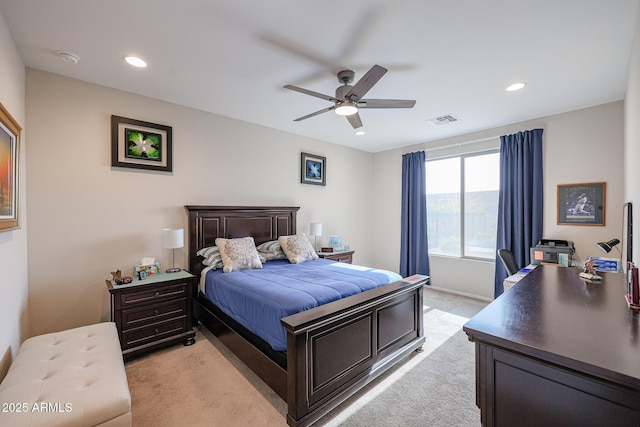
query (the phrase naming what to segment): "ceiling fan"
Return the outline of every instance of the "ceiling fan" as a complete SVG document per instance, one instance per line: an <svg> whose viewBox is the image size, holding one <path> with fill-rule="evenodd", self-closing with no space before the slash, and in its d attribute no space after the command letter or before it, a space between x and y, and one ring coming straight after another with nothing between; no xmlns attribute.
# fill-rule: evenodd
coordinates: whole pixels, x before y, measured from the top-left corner
<svg viewBox="0 0 640 427"><path fill-rule="evenodd" d="M299 121L307 119L332 110L337 114L345 116L354 129L358 128L362 126L362 122L358 112L362 108L412 108L415 104L416 100L378 99L363 99L363 97L382 77L388 70L378 65L373 65L355 85L349 85L354 81L355 73L351 70L343 70L337 73L338 80L344 85L337 87L335 97L313 91L290 85L285 85L284 88L330 101L334 103L334 105L295 119L294 121Z"/></svg>

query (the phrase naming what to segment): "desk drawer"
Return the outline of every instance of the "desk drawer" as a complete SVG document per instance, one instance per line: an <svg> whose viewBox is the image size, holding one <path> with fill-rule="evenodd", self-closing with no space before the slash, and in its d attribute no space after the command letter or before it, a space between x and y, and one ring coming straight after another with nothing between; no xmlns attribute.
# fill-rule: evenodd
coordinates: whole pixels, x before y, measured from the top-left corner
<svg viewBox="0 0 640 427"><path fill-rule="evenodd" d="M187 301L186 298L150 305L139 308L133 308L122 310L122 329L126 330L138 326L142 326L160 321L181 317L186 315L187 307Z"/></svg>
<svg viewBox="0 0 640 427"><path fill-rule="evenodd" d="M188 331L187 330L187 317L185 317L164 322L157 323L144 327L123 331L121 335L122 341L121 340L122 349L138 346Z"/></svg>
<svg viewBox="0 0 640 427"><path fill-rule="evenodd" d="M147 302L151 302L168 298L179 298L187 296L187 284L182 282L181 284L159 287L155 287L148 289L132 292L121 293L119 296L120 298L120 306L125 307Z"/></svg>

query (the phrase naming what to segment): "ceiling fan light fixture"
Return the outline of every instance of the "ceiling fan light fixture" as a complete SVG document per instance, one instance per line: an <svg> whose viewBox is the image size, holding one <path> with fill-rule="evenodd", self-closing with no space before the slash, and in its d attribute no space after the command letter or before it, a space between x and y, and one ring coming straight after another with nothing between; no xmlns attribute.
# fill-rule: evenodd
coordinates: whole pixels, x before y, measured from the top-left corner
<svg viewBox="0 0 640 427"><path fill-rule="evenodd" d="M336 114L343 116L347 116L352 115L358 112L358 108L356 103L351 101L342 101L337 104L334 110Z"/></svg>

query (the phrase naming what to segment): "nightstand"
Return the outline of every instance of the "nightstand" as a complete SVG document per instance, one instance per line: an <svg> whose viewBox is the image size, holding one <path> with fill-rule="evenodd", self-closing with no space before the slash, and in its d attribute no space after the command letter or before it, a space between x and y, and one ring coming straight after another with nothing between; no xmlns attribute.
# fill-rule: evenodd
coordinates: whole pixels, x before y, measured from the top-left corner
<svg viewBox="0 0 640 427"><path fill-rule="evenodd" d="M350 249L349 251L345 251L323 252L317 252L318 256L321 258L327 259L339 262L347 263L352 264L352 258L354 251Z"/></svg>
<svg viewBox="0 0 640 427"><path fill-rule="evenodd" d="M192 345L195 341L195 333L192 327L192 301L193 289L197 284L195 276L185 271L181 271L174 273L164 273L149 276L142 280L134 279L132 283L119 285L112 281L107 279L106 284L111 296L111 320L116 323L124 359L143 354L158 348L181 342L185 345Z"/></svg>

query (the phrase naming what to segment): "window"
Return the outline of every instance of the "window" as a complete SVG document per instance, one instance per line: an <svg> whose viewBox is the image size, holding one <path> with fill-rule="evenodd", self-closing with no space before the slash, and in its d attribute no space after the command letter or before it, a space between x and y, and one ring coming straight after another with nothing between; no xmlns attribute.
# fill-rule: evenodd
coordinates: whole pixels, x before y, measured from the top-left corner
<svg viewBox="0 0 640 427"><path fill-rule="evenodd" d="M426 161L427 217L429 253L453 256L491 259L495 259L497 226L499 180L499 151L486 152Z"/></svg>

